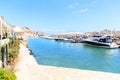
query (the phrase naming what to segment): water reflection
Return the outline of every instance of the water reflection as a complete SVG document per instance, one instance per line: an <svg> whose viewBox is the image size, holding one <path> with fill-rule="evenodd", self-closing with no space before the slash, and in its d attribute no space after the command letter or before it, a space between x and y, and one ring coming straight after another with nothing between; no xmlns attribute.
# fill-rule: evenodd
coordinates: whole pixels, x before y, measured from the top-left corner
<svg viewBox="0 0 120 80"><path fill-rule="evenodd" d="M100 55L98 56L102 55L100 56L106 56L104 57L110 58L114 57L118 55L120 55L119 51L120 53L120 49L110 49L99 47L88 45L84 45L85 48L89 51L91 51L89 52L95 55Z"/></svg>
<svg viewBox="0 0 120 80"><path fill-rule="evenodd" d="M120 50L118 49L109 49L111 50L107 50L106 53L107 53L109 57L114 57L120 54L120 52L119 54Z"/></svg>

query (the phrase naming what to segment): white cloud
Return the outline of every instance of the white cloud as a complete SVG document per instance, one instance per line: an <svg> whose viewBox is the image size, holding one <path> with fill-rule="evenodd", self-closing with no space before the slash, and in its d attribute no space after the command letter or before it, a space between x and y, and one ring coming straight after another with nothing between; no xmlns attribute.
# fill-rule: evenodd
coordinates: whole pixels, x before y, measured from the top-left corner
<svg viewBox="0 0 120 80"><path fill-rule="evenodd" d="M72 8L78 6L79 5L76 1L76 3L69 5L69 8Z"/></svg>
<svg viewBox="0 0 120 80"><path fill-rule="evenodd" d="M88 10L88 8L84 8L80 10L81 14L83 12L87 12Z"/></svg>
<svg viewBox="0 0 120 80"><path fill-rule="evenodd" d="M69 5L69 8L73 8L73 5Z"/></svg>

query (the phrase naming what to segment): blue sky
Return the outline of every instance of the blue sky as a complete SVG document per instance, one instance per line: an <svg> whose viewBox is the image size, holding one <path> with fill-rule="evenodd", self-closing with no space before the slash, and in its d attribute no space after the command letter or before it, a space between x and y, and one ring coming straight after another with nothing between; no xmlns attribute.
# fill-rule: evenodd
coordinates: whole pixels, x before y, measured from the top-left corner
<svg viewBox="0 0 120 80"><path fill-rule="evenodd" d="M116 30L120 30L120 4L119 6L120 0L1 0L0 3L0 14L1 16L5 16L5 21L10 23L13 24L21 26L26 26L34 30L50 33L55 34L53 33L72 32L82 32L95 31L99 31L105 29Z"/></svg>

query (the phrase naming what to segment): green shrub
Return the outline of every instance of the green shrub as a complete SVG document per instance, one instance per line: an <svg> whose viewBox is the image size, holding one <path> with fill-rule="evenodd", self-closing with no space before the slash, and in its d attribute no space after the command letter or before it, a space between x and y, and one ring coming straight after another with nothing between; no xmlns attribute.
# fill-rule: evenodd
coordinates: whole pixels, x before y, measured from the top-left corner
<svg viewBox="0 0 120 80"><path fill-rule="evenodd" d="M19 40L14 40L13 42L12 40L12 45L9 49L9 57L14 59L17 58L18 52L19 54L19 50L20 46L19 48L20 42Z"/></svg>
<svg viewBox="0 0 120 80"><path fill-rule="evenodd" d="M9 49L9 57L14 59L18 57L17 56L19 52L19 50L17 48L13 47Z"/></svg>
<svg viewBox="0 0 120 80"><path fill-rule="evenodd" d="M17 79L13 72L9 70L5 69L0 69L0 80L17 80Z"/></svg>

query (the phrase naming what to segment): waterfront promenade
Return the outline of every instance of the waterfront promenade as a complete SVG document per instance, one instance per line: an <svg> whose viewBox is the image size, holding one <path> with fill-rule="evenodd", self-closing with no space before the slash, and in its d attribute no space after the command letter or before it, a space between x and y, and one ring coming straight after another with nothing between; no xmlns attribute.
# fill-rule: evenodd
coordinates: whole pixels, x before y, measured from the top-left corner
<svg viewBox="0 0 120 80"><path fill-rule="evenodd" d="M86 70L74 69L66 68L56 67L48 66L38 65L36 61L33 56L29 54L30 52L28 48L26 48L26 46L22 44L20 44L20 51L17 62L15 68L15 73L18 79L16 80L120 80L120 74L109 73L103 72L92 71Z"/></svg>

